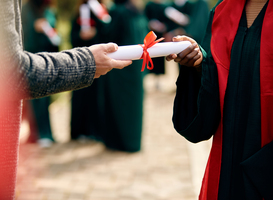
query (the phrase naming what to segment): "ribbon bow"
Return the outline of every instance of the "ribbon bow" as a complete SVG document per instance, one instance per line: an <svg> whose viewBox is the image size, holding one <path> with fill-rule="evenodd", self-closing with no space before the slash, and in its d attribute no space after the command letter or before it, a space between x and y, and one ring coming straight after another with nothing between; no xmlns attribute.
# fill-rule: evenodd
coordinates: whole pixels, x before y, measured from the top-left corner
<svg viewBox="0 0 273 200"><path fill-rule="evenodd" d="M141 71L144 71L146 65L147 65L147 69L152 70L154 67L153 63L148 51L147 50L154 45L159 42L165 39L163 38L159 38L161 39L156 40L157 36L156 35L153 31L150 31L146 36L144 39L144 43L143 45L139 45L143 48L143 53L141 57L142 60L143 58L142 69ZM152 65L150 66L149 67L149 62Z"/></svg>

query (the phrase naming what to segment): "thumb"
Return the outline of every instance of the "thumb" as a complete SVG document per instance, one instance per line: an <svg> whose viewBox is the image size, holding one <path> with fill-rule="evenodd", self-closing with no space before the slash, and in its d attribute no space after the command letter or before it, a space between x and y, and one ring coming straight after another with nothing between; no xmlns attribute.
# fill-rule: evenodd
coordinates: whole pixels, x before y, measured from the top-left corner
<svg viewBox="0 0 273 200"><path fill-rule="evenodd" d="M189 38L185 36L181 36L179 35L174 37L173 36L173 40L172 38L173 42L185 41L189 40Z"/></svg>
<svg viewBox="0 0 273 200"><path fill-rule="evenodd" d="M196 44L196 41L190 37L183 35L181 36L176 36L173 38L173 42L186 41L192 42L190 43L192 44Z"/></svg>
<svg viewBox="0 0 273 200"><path fill-rule="evenodd" d="M108 43L104 45L106 46L105 47L106 53L109 53L114 52L118 50L118 45L114 43Z"/></svg>
<svg viewBox="0 0 273 200"><path fill-rule="evenodd" d="M116 60L112 59L112 67L114 68L121 69L133 63L132 62L131 60Z"/></svg>

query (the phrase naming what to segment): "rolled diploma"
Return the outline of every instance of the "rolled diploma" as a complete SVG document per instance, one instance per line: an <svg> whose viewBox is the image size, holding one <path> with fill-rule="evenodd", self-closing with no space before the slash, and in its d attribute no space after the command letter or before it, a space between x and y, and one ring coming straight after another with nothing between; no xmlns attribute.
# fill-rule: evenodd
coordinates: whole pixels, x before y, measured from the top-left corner
<svg viewBox="0 0 273 200"><path fill-rule="evenodd" d="M157 57L161 57L166 56L172 54L178 54L192 44L188 41L182 41L180 42L164 42L158 43L151 47L146 51L148 51L151 58ZM126 46L119 46L117 51L112 53L106 54L111 58L117 60L136 60L140 59L143 53L143 48L139 45L130 45Z"/></svg>

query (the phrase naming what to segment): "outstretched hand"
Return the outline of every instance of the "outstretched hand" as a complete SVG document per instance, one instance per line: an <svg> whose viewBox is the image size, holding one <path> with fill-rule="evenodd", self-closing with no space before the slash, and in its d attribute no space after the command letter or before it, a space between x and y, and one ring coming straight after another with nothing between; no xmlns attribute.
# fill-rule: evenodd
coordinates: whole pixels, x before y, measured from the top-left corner
<svg viewBox="0 0 273 200"><path fill-rule="evenodd" d="M177 36L173 38L174 43L175 42L183 41L187 41L191 42L191 45L184 50L178 54L171 54L168 56L166 58L167 61L173 60L181 65L189 67L192 67L199 68L203 59L203 56L201 51L196 42L196 41L189 37L185 36Z"/></svg>
<svg viewBox="0 0 273 200"><path fill-rule="evenodd" d="M114 68L119 69L121 69L133 63L131 62L133 61L127 61L115 60L107 56L108 53L115 52L118 48L118 46L116 44L112 43L106 43L108 44L103 44L93 45L89 47L95 59L96 67L95 78L99 78L101 75L105 75L106 74Z"/></svg>

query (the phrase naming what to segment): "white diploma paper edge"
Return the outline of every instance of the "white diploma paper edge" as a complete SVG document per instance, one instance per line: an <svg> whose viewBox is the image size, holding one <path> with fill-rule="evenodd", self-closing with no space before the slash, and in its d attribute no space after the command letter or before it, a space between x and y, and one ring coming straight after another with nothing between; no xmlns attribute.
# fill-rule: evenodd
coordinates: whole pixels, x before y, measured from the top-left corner
<svg viewBox="0 0 273 200"><path fill-rule="evenodd" d="M164 42L158 43L151 47L146 51L148 51L151 58L157 57L161 57L166 56L172 54L177 54L181 52L189 46L192 44L188 41L184 41L180 42ZM126 46L119 46L117 51L112 53L106 54L111 58L117 60L136 60L140 59L143 53L143 48L139 45L130 45Z"/></svg>

